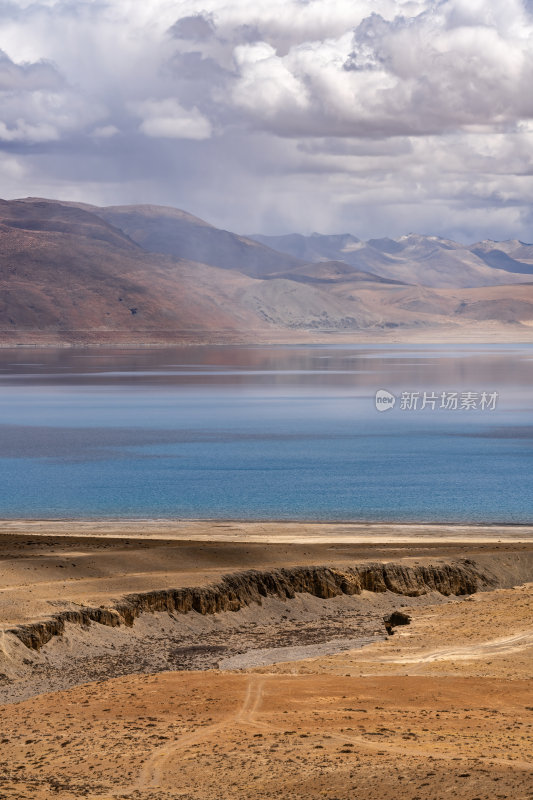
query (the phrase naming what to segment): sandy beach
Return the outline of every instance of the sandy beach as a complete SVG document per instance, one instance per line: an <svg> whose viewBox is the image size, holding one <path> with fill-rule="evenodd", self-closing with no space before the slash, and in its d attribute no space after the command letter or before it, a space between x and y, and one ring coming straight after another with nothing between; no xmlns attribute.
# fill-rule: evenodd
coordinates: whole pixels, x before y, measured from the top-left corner
<svg viewBox="0 0 533 800"><path fill-rule="evenodd" d="M479 542L533 542L533 525L512 525L506 524L478 525L406 523L397 524L358 522L334 523L293 521L264 521L165 519L60 519L54 520L24 519L8 520L0 521L0 534L14 534L25 536L107 537L219 542L242 542L272 544L349 543L384 544L396 542L402 544L434 542L440 544L452 542L462 543Z"/></svg>
<svg viewBox="0 0 533 800"><path fill-rule="evenodd" d="M533 636L533 528L522 526L435 526L183 521L17 521L0 523L0 731L0 796L7 798L104 798L225 800L241 798L394 798L531 798L533 755L531 744ZM24 644L24 632L43 630L64 613L72 615L37 645ZM396 611L407 617L408 624L386 629L385 623ZM257 584L264 593L259 597L249 589ZM192 608L182 605L190 594Z"/></svg>

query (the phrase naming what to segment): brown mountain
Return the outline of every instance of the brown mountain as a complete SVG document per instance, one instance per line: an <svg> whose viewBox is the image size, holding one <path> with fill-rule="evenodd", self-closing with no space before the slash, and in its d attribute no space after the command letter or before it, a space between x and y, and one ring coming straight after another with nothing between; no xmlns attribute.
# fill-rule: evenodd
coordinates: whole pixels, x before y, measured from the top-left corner
<svg viewBox="0 0 533 800"><path fill-rule="evenodd" d="M525 339L533 327L533 284L457 289L439 289L408 285L367 272L344 262L322 260L318 263L288 262L285 256L258 245L255 269L265 272L263 277L252 277L244 254L249 245L233 234L217 241L230 241L227 252L216 257L221 261L242 244L238 270L209 264L148 251L132 239L143 237L130 226L123 231L89 206L38 199L0 202L0 343L54 343L291 341L328 338L333 334L349 336L378 334L385 330L444 332L470 329L481 332L494 324ZM218 236L216 227L194 220L195 237L204 227L210 237ZM135 210L131 214L141 222L153 212ZM129 217L125 209L114 215L115 222ZM170 219L190 218L178 211ZM211 240L205 256L213 260Z"/></svg>
<svg viewBox="0 0 533 800"><path fill-rule="evenodd" d="M221 270L176 259L155 256L146 252L122 232L86 210L49 201L26 201L0 202L0 329L11 339L10 332L48 332L69 338L75 330L83 341L83 332L117 332L126 333L170 331L178 338L193 331L227 330L233 332L253 320L226 309L217 300L216 286Z"/></svg>
<svg viewBox="0 0 533 800"><path fill-rule="evenodd" d="M252 240L213 226L208 223L181 210L162 206L141 205L137 206L116 206L93 209L94 213L124 232L147 251L204 263L224 269L233 269L254 277L262 277L273 272L286 271L303 263L300 259L277 251Z"/></svg>

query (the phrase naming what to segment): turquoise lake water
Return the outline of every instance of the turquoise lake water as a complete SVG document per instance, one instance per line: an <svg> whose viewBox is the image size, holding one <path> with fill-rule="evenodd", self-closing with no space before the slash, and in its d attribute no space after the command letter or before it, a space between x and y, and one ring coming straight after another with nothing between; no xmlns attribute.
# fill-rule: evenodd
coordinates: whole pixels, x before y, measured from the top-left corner
<svg viewBox="0 0 533 800"><path fill-rule="evenodd" d="M0 351L0 518L149 517L533 523L533 345L456 345L452 346L362 345L357 346L223 347L118 350L46 350L22 348ZM394 409L378 413L374 395L383 389L397 397ZM458 409L439 407L457 392ZM496 408L486 407L492 393L497 393Z"/></svg>

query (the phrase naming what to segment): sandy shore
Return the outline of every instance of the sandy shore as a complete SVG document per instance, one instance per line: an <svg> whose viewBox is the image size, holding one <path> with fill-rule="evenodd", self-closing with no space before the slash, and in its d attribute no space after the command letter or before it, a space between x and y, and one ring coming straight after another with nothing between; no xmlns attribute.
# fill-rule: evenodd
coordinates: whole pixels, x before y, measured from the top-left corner
<svg viewBox="0 0 533 800"><path fill-rule="evenodd" d="M195 332L157 331L153 332L95 331L88 329L55 332L2 330L0 348L52 348L87 347L156 348L176 346L229 345L255 346L259 345L334 344L442 344L531 343L533 339L533 330L530 320L519 323L502 323L495 320L471 321L459 324L431 326L407 327L396 329L363 329L346 332L331 330L274 329L249 332L221 331Z"/></svg>
<svg viewBox="0 0 533 800"><path fill-rule="evenodd" d="M15 520L0 520L0 535L9 533L36 536L74 536L142 538L215 542L243 542L300 544L313 543L371 543L375 544L435 542L439 544L451 542L533 542L533 525L480 525L404 523L400 524L344 522L340 523L239 521L161 519L29 520L19 519Z"/></svg>
<svg viewBox="0 0 533 800"><path fill-rule="evenodd" d="M531 799L533 782L532 728L533 583L533 528L518 526L436 526L174 521L60 521L8 521L0 523L0 699L0 796L10 800L87 798L146 800L223 800L284 797L290 800L448 800L452 795L466 800ZM388 590L326 598L298 593L292 599L273 596L238 610L209 614L142 613L132 626L71 625L36 652L12 637L8 628L88 604L105 607L128 593L213 584L227 573L322 565L341 570L352 564L395 564L400 571L468 563L497 578L499 585L474 594L446 597L432 590L414 597ZM383 627L383 615L400 609L412 620L389 637Z"/></svg>

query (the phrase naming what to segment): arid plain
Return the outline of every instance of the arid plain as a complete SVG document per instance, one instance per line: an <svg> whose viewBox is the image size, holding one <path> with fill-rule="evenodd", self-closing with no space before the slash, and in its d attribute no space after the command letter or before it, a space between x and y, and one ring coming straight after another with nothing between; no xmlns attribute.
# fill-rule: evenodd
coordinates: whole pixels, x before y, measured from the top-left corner
<svg viewBox="0 0 533 800"><path fill-rule="evenodd" d="M231 798L419 798L533 798L532 681L533 530L527 527L394 526L183 522L78 523L4 522L0 531L0 623L2 627L0 706L0 798L111 798L223 800ZM406 624L385 628L395 611Z"/></svg>

